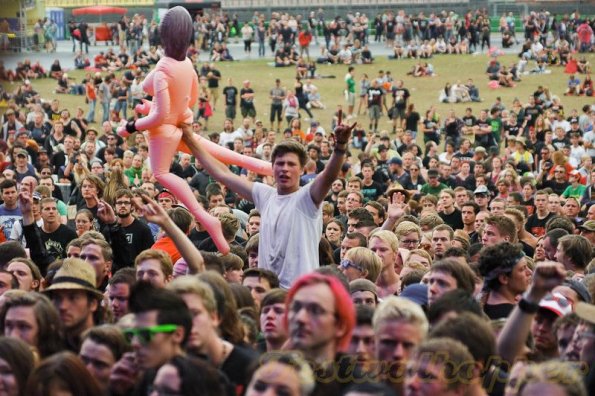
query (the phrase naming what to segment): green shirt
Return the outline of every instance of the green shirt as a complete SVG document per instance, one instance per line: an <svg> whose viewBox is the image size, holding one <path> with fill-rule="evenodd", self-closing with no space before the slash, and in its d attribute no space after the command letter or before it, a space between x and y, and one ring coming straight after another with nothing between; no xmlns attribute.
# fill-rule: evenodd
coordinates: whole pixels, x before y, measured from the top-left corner
<svg viewBox="0 0 595 396"><path fill-rule="evenodd" d="M350 93L355 93L356 91L356 83L352 75L350 74L348 74L345 79L347 86L347 91Z"/></svg>
<svg viewBox="0 0 595 396"><path fill-rule="evenodd" d="M570 185L566 188L562 194L562 197L566 198L570 198L570 197L578 199L580 201L583 195L586 190L586 186L581 184L580 184L576 187L572 187L574 186Z"/></svg>
<svg viewBox="0 0 595 396"><path fill-rule="evenodd" d="M429 194L438 197L438 196L442 190L444 190L448 188L448 186L442 183L435 187L429 185L431 184L427 183L421 187L420 193L423 195L427 195Z"/></svg>

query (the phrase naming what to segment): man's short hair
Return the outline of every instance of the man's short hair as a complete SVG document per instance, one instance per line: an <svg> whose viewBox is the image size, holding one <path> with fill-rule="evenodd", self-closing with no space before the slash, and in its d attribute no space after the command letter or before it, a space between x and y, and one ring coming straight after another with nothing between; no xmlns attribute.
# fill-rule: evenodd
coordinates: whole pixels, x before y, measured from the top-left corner
<svg viewBox="0 0 595 396"><path fill-rule="evenodd" d="M259 248L259 233L252 235L249 239L246 244L245 249L247 253L254 252L258 252Z"/></svg>
<svg viewBox="0 0 595 396"><path fill-rule="evenodd" d="M125 284L129 285L130 290L137 282L135 269L131 267L122 268L113 274L108 281L108 285Z"/></svg>
<svg viewBox="0 0 595 396"><path fill-rule="evenodd" d="M287 291L279 288L275 288L268 291L263 297L261 301L260 306L261 312L264 307L276 304L284 304L287 296Z"/></svg>
<svg viewBox="0 0 595 396"><path fill-rule="evenodd" d="M460 342L450 338L432 338L421 343L417 348L412 360L418 364L424 362L440 366L444 370L443 375L447 384L447 389L451 390L469 386L473 380L475 360L465 345Z"/></svg>
<svg viewBox="0 0 595 396"><path fill-rule="evenodd" d="M0 268L4 268L8 262L15 258L27 258L27 253L20 243L21 242L15 241L7 241L0 244Z"/></svg>
<svg viewBox="0 0 595 396"><path fill-rule="evenodd" d="M250 277L258 277L259 279L263 279L267 280L269 284L271 289L278 288L279 286L279 279L277 275L273 272L269 270L262 268L248 268L244 273L243 279Z"/></svg>
<svg viewBox="0 0 595 396"><path fill-rule="evenodd" d="M475 360L484 364L484 370L491 368L485 364L496 354L496 340L492 329L488 322L479 315L474 314L470 312L462 312L460 314L442 321L435 326L430 333L430 338L445 337L456 340L465 345Z"/></svg>
<svg viewBox="0 0 595 396"><path fill-rule="evenodd" d="M517 238L517 231L515 223L509 218L503 215L490 215L485 220L485 225L491 225L497 228L499 232L503 237L508 236L510 242L516 242Z"/></svg>
<svg viewBox="0 0 595 396"><path fill-rule="evenodd" d="M130 346L120 328L114 325L105 324L103 325L97 326L90 328L84 332L81 337L83 342L88 339L97 344L103 345L110 350L116 361L117 361L121 358L123 354L131 350Z"/></svg>
<svg viewBox="0 0 595 396"><path fill-rule="evenodd" d="M233 240L240 227L240 222L236 216L230 213L221 213L218 217L221 223L222 231L223 235L226 240Z"/></svg>
<svg viewBox="0 0 595 396"><path fill-rule="evenodd" d="M192 329L192 318L187 306L182 298L177 294L170 290L155 287L147 282L138 282L131 290L129 301L130 312L135 314L153 311L157 311L157 324L169 324L178 325L184 328L184 336L182 346L186 343Z"/></svg>
<svg viewBox="0 0 595 396"><path fill-rule="evenodd" d="M422 229L432 229L436 228L436 227L444 224L444 220L436 213L431 213L425 215L420 218L420 220L419 224Z"/></svg>
<svg viewBox="0 0 595 396"><path fill-rule="evenodd" d="M454 312L459 313L468 312L480 316L484 314L481 306L477 300L473 295L464 290L458 289L454 289L445 293L434 302L430 306L428 310L428 319L431 324L434 324L438 322L440 318L447 316L449 312Z"/></svg>
<svg viewBox="0 0 595 396"><path fill-rule="evenodd" d="M167 213L172 220L185 234L189 232L191 226L193 221L193 217L191 213L187 209L180 207L176 207L168 210Z"/></svg>
<svg viewBox="0 0 595 396"><path fill-rule="evenodd" d="M135 267L138 267L144 260L154 259L159 261L161 269L166 279L167 278L173 275L173 266L171 258L167 253L161 250L153 249L148 249L143 251L136 257L135 262Z"/></svg>
<svg viewBox="0 0 595 396"><path fill-rule="evenodd" d="M475 275L469 267L452 258L446 258L433 263L430 272L442 272L450 275L456 279L457 283L457 288L464 290L472 294L475 288Z"/></svg>
<svg viewBox="0 0 595 396"><path fill-rule="evenodd" d="M17 186L17 185L16 181L9 179L4 179L0 184L0 193L4 193L2 192L6 189L9 189L13 187L16 188Z"/></svg>
<svg viewBox="0 0 595 396"><path fill-rule="evenodd" d="M358 246L361 247L367 247L367 240L365 236L361 233L357 232L352 232L354 233L347 233L343 239L358 240Z"/></svg>
<svg viewBox="0 0 595 396"><path fill-rule="evenodd" d="M286 154L291 153L296 154L300 163L300 167L304 167L308 159L308 156L306 151L300 143L293 141L283 141L275 146L272 152L271 159L272 157L272 164L274 164L277 158Z"/></svg>
<svg viewBox="0 0 595 396"><path fill-rule="evenodd" d="M565 230L569 234L574 233L575 227L574 223L571 220L564 216L552 216L546 223L545 227L546 233L553 230L558 229Z"/></svg>
<svg viewBox="0 0 595 396"><path fill-rule="evenodd" d="M371 220L373 224L373 217L371 213L363 207L359 207L354 209L348 214L348 218L352 218L357 219L358 222L366 221L370 221Z"/></svg>
<svg viewBox="0 0 595 396"><path fill-rule="evenodd" d="M591 261L593 249L588 239L580 235L566 235L559 239L559 246L561 246L564 252L564 255L568 257L577 268L584 269L589 263Z"/></svg>
<svg viewBox="0 0 595 396"><path fill-rule="evenodd" d="M406 298L393 296L389 296L382 301L377 307L373 319L373 323L374 331L377 332L381 324L387 321L402 321L418 327L419 331L423 339L428 334L429 324L421 306Z"/></svg>
<svg viewBox="0 0 595 396"><path fill-rule="evenodd" d="M113 252L111 247L105 240L99 239L85 239L87 240L83 240L81 244L81 248L84 248L85 246L92 245L96 245L100 247L102 254L103 257L105 261L112 261L113 259Z"/></svg>
<svg viewBox="0 0 595 396"><path fill-rule="evenodd" d="M475 215L477 215L480 211L480 207L475 202L471 201L467 201L461 205L461 209L465 207L472 207L474 211Z"/></svg>
<svg viewBox="0 0 595 396"><path fill-rule="evenodd" d="M415 232L417 233L420 240L423 235L421 228L416 224L412 222L408 221L404 221L399 223L395 230L396 235L399 240L406 235Z"/></svg>
<svg viewBox="0 0 595 396"><path fill-rule="evenodd" d="M454 232L453 228L446 224L439 224L441 225L437 225L432 231L432 235L434 232L441 231L448 231L449 235L449 239L452 240L454 237Z"/></svg>
<svg viewBox="0 0 595 396"><path fill-rule="evenodd" d="M228 253L227 255L223 256L221 256L221 260L223 263L226 272L227 271L238 270L242 269L244 265L244 261L237 255L233 253Z"/></svg>

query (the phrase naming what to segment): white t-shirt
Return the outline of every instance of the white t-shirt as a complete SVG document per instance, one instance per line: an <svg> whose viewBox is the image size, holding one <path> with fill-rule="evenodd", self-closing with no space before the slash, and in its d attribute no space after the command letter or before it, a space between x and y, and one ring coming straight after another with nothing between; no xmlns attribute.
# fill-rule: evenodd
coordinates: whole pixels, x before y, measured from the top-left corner
<svg viewBox="0 0 595 396"><path fill-rule="evenodd" d="M322 235L322 208L316 206L311 197L310 190L312 184L308 184L292 194L286 195L279 195L275 188L261 183L254 183L252 191L253 202L260 213L262 219L259 236L259 246L258 267L273 271L278 275L281 289L289 289L294 281L301 276L311 272L319 267L319 257L318 248L320 239Z"/></svg>

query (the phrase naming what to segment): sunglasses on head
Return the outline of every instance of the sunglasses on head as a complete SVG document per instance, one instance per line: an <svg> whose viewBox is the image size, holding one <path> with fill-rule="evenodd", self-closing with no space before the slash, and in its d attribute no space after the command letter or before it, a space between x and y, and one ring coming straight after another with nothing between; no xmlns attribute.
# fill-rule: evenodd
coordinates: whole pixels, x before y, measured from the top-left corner
<svg viewBox="0 0 595 396"><path fill-rule="evenodd" d="M130 344L135 336L142 345L146 345L150 343L155 335L161 333L171 333L177 330L178 325L170 324L163 324L154 326L137 328L125 329L123 332L125 337Z"/></svg>
<svg viewBox="0 0 595 396"><path fill-rule="evenodd" d="M352 262L351 260L347 259L342 259L340 263L340 268L345 269L349 269L347 268L351 267L361 272L365 271L363 267Z"/></svg>

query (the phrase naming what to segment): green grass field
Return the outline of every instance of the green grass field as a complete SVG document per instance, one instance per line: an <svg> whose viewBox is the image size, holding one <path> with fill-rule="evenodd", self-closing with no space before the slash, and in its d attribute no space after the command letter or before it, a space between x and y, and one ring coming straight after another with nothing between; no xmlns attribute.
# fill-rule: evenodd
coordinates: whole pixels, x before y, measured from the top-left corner
<svg viewBox="0 0 595 396"><path fill-rule="evenodd" d="M374 65L356 65L356 81L365 72L371 78L375 77L379 70L389 70L395 79L403 79L411 94L410 100L422 115L432 105L436 106L439 114L444 118L448 110L453 109L461 117L466 107L472 107L476 115L480 109L489 108L494 102L496 97L500 96L507 107L511 105L513 99L518 98L524 103L540 84L549 88L551 93L560 97L566 111L574 108L579 109L585 104L593 104L593 98L583 97L563 97L568 77L562 67L551 67L552 73L547 75L535 75L523 76L521 82L514 88L501 88L494 90L488 89L485 71L489 57L485 55L439 55L430 60L434 67L437 77L414 78L405 74L415 65L415 60L389 60L384 57L376 59ZM222 87L230 76L239 90L242 80L250 79L256 94L257 119L262 119L268 127L270 102L268 93L276 78L280 78L284 87L293 87L295 72L294 68L276 68L269 66L265 60L245 60L233 62L222 62L217 65L222 74ZM347 71L347 66L319 66L317 73L324 76L333 75L337 78L322 78L314 81L322 96L322 101L326 106L326 110L312 110L316 118L327 131L337 104L344 104L344 76ZM438 102L439 90L448 82L464 81L471 77L479 88L483 103L442 104ZM82 96L51 94L56 85L55 80L46 79L34 81L34 87L45 100L58 96L62 108L69 108L73 113L77 106L82 106L86 112L87 107ZM215 112L209 121L209 131L221 131L224 115L221 96ZM519 59L514 55L500 56L500 62L505 65L510 65ZM379 129L391 130L391 125L386 113L381 120ZM79 83L84 75L83 71L73 71L68 74ZM362 115L356 119L367 129L369 119ZM595 63L595 55L591 54L587 57L591 64ZM101 111L98 106L96 119L100 117ZM236 126L241 121L236 118ZM12 89L7 84L6 89ZM582 80L585 76L578 76Z"/></svg>

